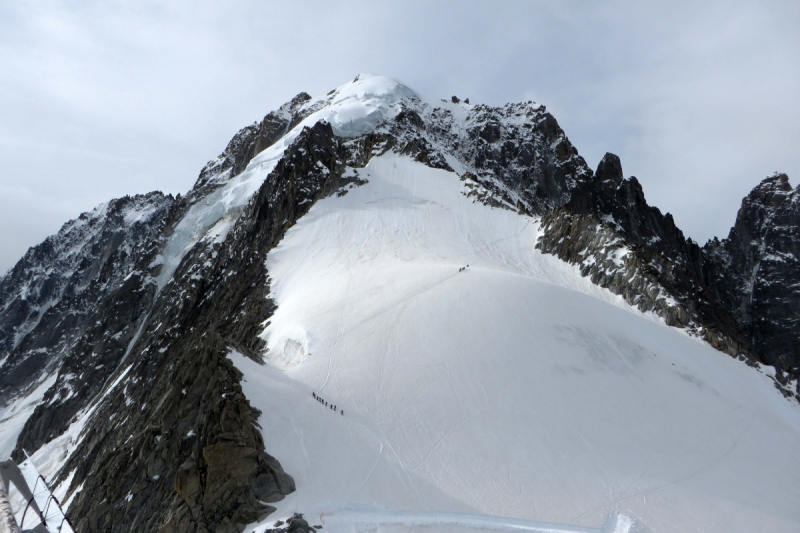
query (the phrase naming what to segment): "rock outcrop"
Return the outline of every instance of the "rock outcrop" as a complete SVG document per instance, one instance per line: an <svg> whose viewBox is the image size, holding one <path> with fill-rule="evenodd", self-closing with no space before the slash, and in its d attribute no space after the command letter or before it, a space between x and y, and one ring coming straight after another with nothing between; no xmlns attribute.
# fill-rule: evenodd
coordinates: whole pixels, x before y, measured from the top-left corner
<svg viewBox="0 0 800 533"><path fill-rule="evenodd" d="M154 270L152 264L160 251L168 221L176 215L178 204L174 198L157 193L113 200L65 224L60 232L29 251L0 281L0 358L5 358L0 376L0 398L7 401L35 387L43 375L57 372L57 381L45 394L44 402L50 409L40 408L42 419L37 425L30 421L20 439L19 447L32 451L65 431L74 415L86 406L86 402L97 395L104 382L116 371L155 295L155 289L148 281Z"/></svg>
<svg viewBox="0 0 800 533"><path fill-rule="evenodd" d="M542 220L542 235L537 247L579 266L583 275L590 276L593 282L623 296L630 305L661 315L669 325L684 328L724 352L753 364L761 363L777 367L777 385L787 394L797 395L796 381L800 376L798 330L800 291L797 276L800 215L797 191L792 189L785 174L768 178L744 199L735 225L727 239L711 241L703 248L682 234L670 216L647 204L641 187L636 177L624 178L619 157L607 153L591 178L580 182L573 192L569 202L545 215ZM791 380L795 383L794 391L785 388Z"/></svg>
<svg viewBox="0 0 800 533"><path fill-rule="evenodd" d="M800 362L800 188L792 189L786 174L777 174L763 180L742 202L735 224L726 239L711 241L702 249L710 264L709 281L723 299L723 305L734 312L754 351L762 361L796 377Z"/></svg>

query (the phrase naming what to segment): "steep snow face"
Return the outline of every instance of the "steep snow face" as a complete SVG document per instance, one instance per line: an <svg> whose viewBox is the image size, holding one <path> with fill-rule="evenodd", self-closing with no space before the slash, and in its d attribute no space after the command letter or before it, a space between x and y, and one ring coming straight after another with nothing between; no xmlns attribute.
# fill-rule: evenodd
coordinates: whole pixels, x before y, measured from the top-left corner
<svg viewBox="0 0 800 533"><path fill-rule="evenodd" d="M17 439L27 420L42 400L46 392L56 382L56 375L52 374L43 380L27 395L9 403L0 409L0 460L4 460L10 457L16 445Z"/></svg>
<svg viewBox="0 0 800 533"><path fill-rule="evenodd" d="M363 135L375 131L376 127L399 113L404 99L418 99L415 92L393 79L382 76L361 75L354 80L337 88L325 97L301 107L297 112L308 115L275 143L254 157L243 172L234 176L227 170L210 179L208 183L214 187L213 192L196 195L192 200L193 204L177 226L169 243L157 262L165 264L158 279L159 289L169 282L184 256L197 242L204 239L219 240L223 239L244 208L281 159L285 151L297 138L304 129L322 121L328 122L338 137L348 138Z"/></svg>
<svg viewBox="0 0 800 533"><path fill-rule="evenodd" d="M308 314L330 313L337 317L337 329L348 330L356 326L362 318L385 307L387 295L393 295L398 304L419 288L418 275L407 276L408 269L420 269L419 276L440 268L445 279L458 274L461 267L467 268L465 274L487 269L549 282L576 289L633 312L622 298L596 286L578 273L577 269L553 257L533 252L539 234L538 218L522 216L511 210L487 208L470 197L474 184L462 181L453 173L431 169L394 154L386 154L358 171L360 177L369 181L369 185L353 190L341 199L321 201L297 226L315 225L312 231L289 230L297 239L308 238L300 247L287 238L270 253L267 267L274 280L272 290L279 306L263 336L268 344L270 361L279 368L290 369L303 362L307 353L308 337L300 325ZM362 293L359 287L367 282L367 276L380 286ZM298 250L307 255L298 258Z"/></svg>
<svg viewBox="0 0 800 533"><path fill-rule="evenodd" d="M419 96L414 91L395 80L386 76L360 75L354 81L337 88L322 100L310 105L310 109L322 107L319 111L314 112L298 125L301 131L303 126L310 126L323 119L330 124L337 136L346 138L360 136L371 132L388 119L394 118L401 110L401 105L404 100L419 100Z"/></svg>
<svg viewBox="0 0 800 533"><path fill-rule="evenodd" d="M451 531L480 528L568 531L605 526L627 531L791 531L800 528L800 453L800 412L775 389L768 377L628 306L618 297L593 285L575 268L533 249L539 231L538 220L474 202L466 183L453 174L391 154L374 158L359 174L370 183L316 203L266 259L278 308L263 334L268 344L267 365L259 365L234 352L230 357L244 374L243 391L260 411L266 447L297 480L297 492L278 504L279 517L298 510L332 530L405 531L415 524ZM476 526L475 515L515 518L518 522L486 519Z"/></svg>

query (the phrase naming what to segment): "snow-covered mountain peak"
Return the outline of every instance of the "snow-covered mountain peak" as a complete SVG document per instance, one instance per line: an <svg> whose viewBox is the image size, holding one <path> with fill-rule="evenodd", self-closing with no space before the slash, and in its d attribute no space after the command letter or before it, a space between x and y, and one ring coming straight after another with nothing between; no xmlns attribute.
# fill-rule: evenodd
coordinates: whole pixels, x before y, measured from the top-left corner
<svg viewBox="0 0 800 533"><path fill-rule="evenodd" d="M419 95L412 89L392 77L370 74L359 74L355 79L340 86L326 94L321 100L327 100L333 105L338 105L347 100L353 99L363 102L374 100L380 100L392 105L404 99L420 99Z"/></svg>
<svg viewBox="0 0 800 533"><path fill-rule="evenodd" d="M731 237L702 248L685 238L670 216L647 204L639 180L624 177L620 158L608 153L594 173L545 107L531 102L496 106L425 98L393 78L363 75L316 99L304 92L235 135L219 156L204 166L193 189L175 199L158 193L109 202L30 251L0 283L0 454L31 452L82 531L130 530L234 533L260 521L274 509L315 512L328 531L403 531L415 524L455 532L478 528L598 532L604 517L623 512L653 531L797 529L799 412L795 401L800 367L800 201L784 176L769 177L744 200Z"/></svg>
<svg viewBox="0 0 800 533"><path fill-rule="evenodd" d="M340 137L347 138L355 137L373 132L382 123L398 115L404 103L421 100L416 92L391 77L366 74L361 74L352 81L338 87L323 97L315 101L308 100L299 111L299 115L308 115L288 133L290 139L296 136L303 127L309 127L318 122L325 121L331 125L335 134Z"/></svg>
<svg viewBox="0 0 800 533"><path fill-rule="evenodd" d="M373 132L382 124L396 117L407 103L413 100L419 101L418 95L408 87L393 79L385 76L360 75L352 81L338 87L319 100L309 100L297 110L296 115L290 123L291 129L273 145L254 157L245 169L250 172L260 168L271 168L270 163L280 158L287 147L291 145L305 128L309 128L320 121L330 124L336 136L347 139L362 136Z"/></svg>

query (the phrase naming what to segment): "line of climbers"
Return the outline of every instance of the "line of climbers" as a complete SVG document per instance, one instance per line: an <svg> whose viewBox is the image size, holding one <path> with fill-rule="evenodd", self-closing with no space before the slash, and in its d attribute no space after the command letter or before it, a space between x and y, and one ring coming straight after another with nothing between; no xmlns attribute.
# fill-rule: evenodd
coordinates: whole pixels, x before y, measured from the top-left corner
<svg viewBox="0 0 800 533"><path fill-rule="evenodd" d="M464 267L459 268L459 272L465 271L469 266L468 264Z"/></svg>
<svg viewBox="0 0 800 533"><path fill-rule="evenodd" d="M329 407L331 409L336 412L337 410L337 406L335 405L329 405L328 402L323 399L312 391L312 397L319 402L325 406ZM343 409L342 410L338 410L342 416L343 414Z"/></svg>

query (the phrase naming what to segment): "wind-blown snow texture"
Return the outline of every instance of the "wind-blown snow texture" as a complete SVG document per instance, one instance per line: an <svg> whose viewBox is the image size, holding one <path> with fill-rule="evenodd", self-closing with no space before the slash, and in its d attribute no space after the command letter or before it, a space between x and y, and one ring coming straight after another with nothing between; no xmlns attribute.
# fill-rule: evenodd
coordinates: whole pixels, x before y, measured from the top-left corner
<svg viewBox="0 0 800 533"><path fill-rule="evenodd" d="M206 165L193 189L178 199L158 193L110 202L72 222L29 253L0 282L0 455L33 453L32 461L55 486L79 531L232 532L265 520L278 507L280 517L299 510L333 530L518 529L533 531L737 531L798 529L798 432L797 379L800 366L797 268L800 205L785 176L768 178L746 198L730 236L702 247L685 238L669 216L648 205L637 179L623 177L620 160L609 153L593 173L544 107L530 102L496 108L457 101L429 101L389 77L362 76L316 100L305 93L235 135L222 154Z"/></svg>

